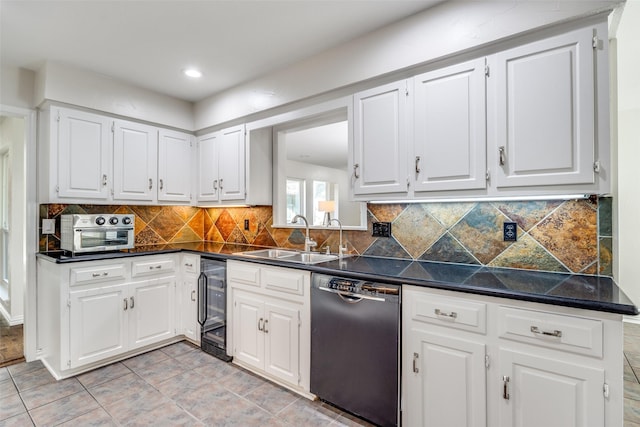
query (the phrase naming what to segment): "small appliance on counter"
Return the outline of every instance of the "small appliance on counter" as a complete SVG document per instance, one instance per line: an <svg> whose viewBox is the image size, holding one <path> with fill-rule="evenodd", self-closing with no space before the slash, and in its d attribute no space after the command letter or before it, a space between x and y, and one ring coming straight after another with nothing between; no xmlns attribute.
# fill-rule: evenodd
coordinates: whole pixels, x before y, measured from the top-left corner
<svg viewBox="0 0 640 427"><path fill-rule="evenodd" d="M122 250L134 248L135 238L134 228L135 220L135 215L131 214L66 214L61 216L61 249L75 254L79 253Z"/></svg>
<svg viewBox="0 0 640 427"><path fill-rule="evenodd" d="M198 321L201 327L201 349L206 352L213 355L226 362L232 360L231 356L227 355L226 346L226 261L215 260L203 258L201 261L201 272L198 281L198 298L199 304L198 317Z"/></svg>

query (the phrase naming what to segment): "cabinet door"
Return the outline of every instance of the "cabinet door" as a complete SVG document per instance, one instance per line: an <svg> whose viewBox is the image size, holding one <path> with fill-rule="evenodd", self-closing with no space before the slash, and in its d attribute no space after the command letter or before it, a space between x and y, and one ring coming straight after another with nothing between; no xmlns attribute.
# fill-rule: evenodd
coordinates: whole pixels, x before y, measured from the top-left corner
<svg viewBox="0 0 640 427"><path fill-rule="evenodd" d="M264 369L264 304L262 300L251 295L234 290L233 303L233 337L234 347L233 356L237 360L260 369Z"/></svg>
<svg viewBox="0 0 640 427"><path fill-rule="evenodd" d="M241 200L245 200L245 136L244 125L220 131L218 150L219 181L220 195L220 201Z"/></svg>
<svg viewBox="0 0 640 427"><path fill-rule="evenodd" d="M605 421L604 414L605 401L603 395L604 369L589 367L536 356L529 351L527 353L500 349L500 370L503 380L500 402L500 425L514 427L561 426L565 427L590 426L603 426Z"/></svg>
<svg viewBox="0 0 640 427"><path fill-rule="evenodd" d="M158 158L158 200L189 203L191 200L192 166L192 137L187 134L161 129L159 133Z"/></svg>
<svg viewBox="0 0 640 427"><path fill-rule="evenodd" d="M160 278L131 283L129 294L129 310L130 344L132 349L173 337L175 333L174 312L175 275Z"/></svg>
<svg viewBox="0 0 640 427"><path fill-rule="evenodd" d="M114 199L121 200L153 201L157 200L157 158L158 130L153 127L137 123L122 121L116 121L115 125L114 148L113 152L114 160Z"/></svg>
<svg viewBox="0 0 640 427"><path fill-rule="evenodd" d="M108 184L110 177L112 145L111 122L109 118L89 113L60 108L52 110L52 117L58 121L53 124L58 145L58 197L102 200L106 200L110 194Z"/></svg>
<svg viewBox="0 0 640 427"><path fill-rule="evenodd" d="M182 289L181 322L181 330L185 337L193 342L200 343L200 328L197 317L198 313L198 303L197 292L198 280L197 276L185 274L185 278Z"/></svg>
<svg viewBox="0 0 640 427"><path fill-rule="evenodd" d="M486 426L486 387L485 344L457 337L455 330L445 336L416 328L410 328L409 333L409 354L405 354L404 366L405 396L405 425L431 427L477 427Z"/></svg>
<svg viewBox="0 0 640 427"><path fill-rule="evenodd" d="M299 384L300 380L299 365L299 352L300 308L295 304L289 304L282 302L270 301L265 304L265 321L264 325L265 343L265 371L291 384Z"/></svg>
<svg viewBox="0 0 640 427"><path fill-rule="evenodd" d="M75 291L70 291L70 368L74 368L119 354L127 350L127 320L128 306L127 291L128 285L122 284L95 289Z"/></svg>
<svg viewBox="0 0 640 427"><path fill-rule="evenodd" d="M408 187L407 164L408 160L407 155L409 140L408 124L409 110L407 81L403 80L380 87L354 94L354 136L353 169L354 195L363 195L375 193L397 193L406 194Z"/></svg>
<svg viewBox="0 0 640 427"><path fill-rule="evenodd" d="M218 133L212 133L198 138L197 143L197 200L199 202L205 202L218 201L219 194L218 187L218 174L219 176L218 166L217 149Z"/></svg>
<svg viewBox="0 0 640 427"><path fill-rule="evenodd" d="M490 111L490 141L495 142L491 147L497 187L512 187L545 185L590 184L594 182L595 135L594 130L594 61L591 29L582 29L501 52L491 57L490 93L489 100L494 103Z"/></svg>
<svg viewBox="0 0 640 427"><path fill-rule="evenodd" d="M486 187L486 144L485 67L484 58L479 59L433 71L414 77L414 171L416 179L415 191L440 191L447 190L480 189Z"/></svg>

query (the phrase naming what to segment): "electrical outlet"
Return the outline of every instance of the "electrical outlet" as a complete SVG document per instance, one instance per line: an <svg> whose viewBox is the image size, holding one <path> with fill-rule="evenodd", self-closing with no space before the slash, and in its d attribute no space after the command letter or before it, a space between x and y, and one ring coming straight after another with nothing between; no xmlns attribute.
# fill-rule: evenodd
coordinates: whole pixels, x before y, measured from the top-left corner
<svg viewBox="0 0 640 427"><path fill-rule="evenodd" d="M515 222L504 222L503 225L503 241L517 241L517 223Z"/></svg>
<svg viewBox="0 0 640 427"><path fill-rule="evenodd" d="M372 225L372 236L377 237L391 237L391 223L389 222L373 222Z"/></svg>
<svg viewBox="0 0 640 427"><path fill-rule="evenodd" d="M42 234L55 234L55 220L53 219L43 219L42 222Z"/></svg>
<svg viewBox="0 0 640 427"><path fill-rule="evenodd" d="M250 227L249 220L250 219L245 219L244 222L244 230L249 230L249 225Z"/></svg>

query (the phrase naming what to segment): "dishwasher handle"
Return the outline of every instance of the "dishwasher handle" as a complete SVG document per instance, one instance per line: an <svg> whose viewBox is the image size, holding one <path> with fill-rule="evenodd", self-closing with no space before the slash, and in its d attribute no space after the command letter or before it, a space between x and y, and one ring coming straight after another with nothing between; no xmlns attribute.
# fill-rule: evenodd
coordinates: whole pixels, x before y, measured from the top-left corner
<svg viewBox="0 0 640 427"><path fill-rule="evenodd" d="M345 301L350 303L354 303L359 302L363 300L367 300L379 302L386 302L385 298L372 296L368 295L363 295L350 292L333 289L328 288L323 286L318 286L319 291L320 290L339 295Z"/></svg>

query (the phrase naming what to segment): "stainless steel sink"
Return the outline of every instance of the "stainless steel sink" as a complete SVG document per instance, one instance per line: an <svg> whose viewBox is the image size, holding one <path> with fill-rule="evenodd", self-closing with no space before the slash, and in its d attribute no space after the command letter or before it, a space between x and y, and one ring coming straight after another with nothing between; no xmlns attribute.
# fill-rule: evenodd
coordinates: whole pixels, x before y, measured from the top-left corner
<svg viewBox="0 0 640 427"><path fill-rule="evenodd" d="M313 264L339 259L337 254L326 254L311 252L303 252L291 250L277 249L262 249L252 251L240 252L235 254L253 258L270 259L281 261L285 261L294 263Z"/></svg>

